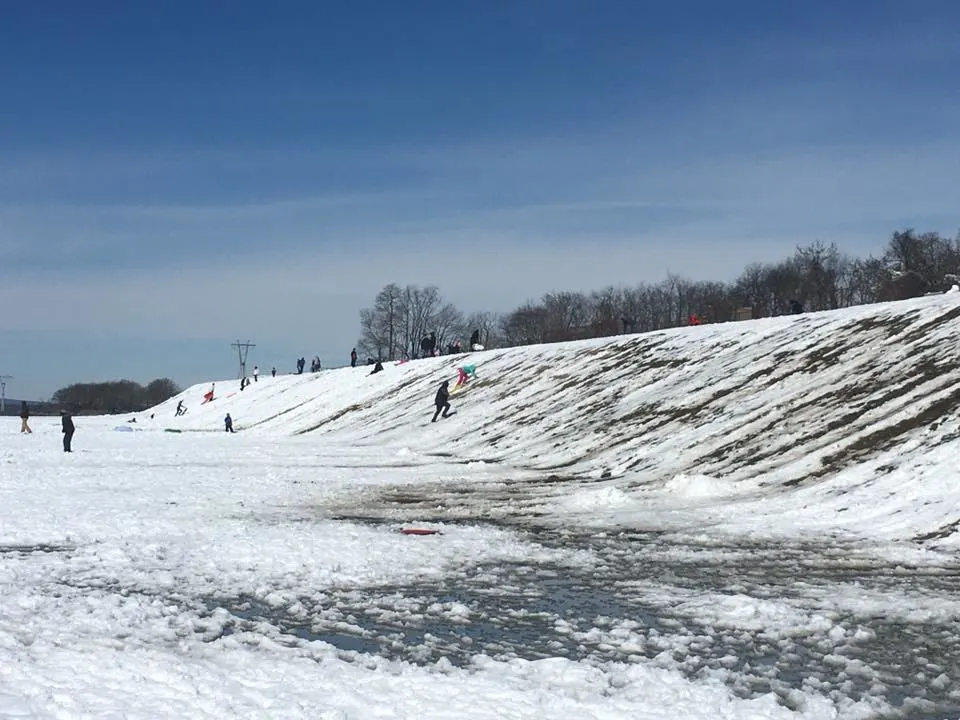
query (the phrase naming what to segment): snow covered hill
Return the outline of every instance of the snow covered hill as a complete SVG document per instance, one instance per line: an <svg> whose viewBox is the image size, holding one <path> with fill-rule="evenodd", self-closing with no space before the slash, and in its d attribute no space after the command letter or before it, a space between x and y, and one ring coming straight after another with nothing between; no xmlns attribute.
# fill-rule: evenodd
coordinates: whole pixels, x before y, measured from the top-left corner
<svg viewBox="0 0 960 720"><path fill-rule="evenodd" d="M138 417L137 428L223 432L223 414L231 412L240 435L301 435L319 444L374 446L500 469L498 485L507 477L524 488L484 494L485 504L463 512L577 517L579 522L629 525L662 524L674 499L679 519L691 506L703 508L697 520L741 532L864 532L929 544L952 544L960 519L959 490L960 424L954 411L960 394L960 295L946 295L821 313L685 328L615 338L489 351L388 365L384 372L370 376L368 366L262 379L240 392L238 380L218 381L215 401L200 405L209 384L196 386ZM457 365L470 362L477 365L478 380L451 398L456 415L431 425L434 392L441 379L455 380ZM434 493L425 491L409 504L437 504ZM190 411L175 419L174 409L181 398ZM457 516L456 503L449 502L446 516Z"/></svg>

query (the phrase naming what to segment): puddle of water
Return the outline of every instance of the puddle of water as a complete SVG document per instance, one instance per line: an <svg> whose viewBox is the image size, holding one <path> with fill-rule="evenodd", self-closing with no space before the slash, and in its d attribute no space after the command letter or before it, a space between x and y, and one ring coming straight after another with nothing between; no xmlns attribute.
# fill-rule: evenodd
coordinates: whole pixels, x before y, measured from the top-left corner
<svg viewBox="0 0 960 720"><path fill-rule="evenodd" d="M960 675L960 626L956 621L923 625L876 617L831 617L845 632L845 640L835 640L826 629L805 628L791 634L778 627L751 629L719 627L676 609L693 591L740 595L789 603L807 612L817 612L810 600L843 584L892 590L917 589L958 594L960 577L951 571L910 574L866 560L851 561L850 552L808 547L735 546L726 560L716 547L700 548L704 557L697 560L696 546L676 548L663 539L579 539L577 545L597 552L598 564L589 572L545 565L507 564L472 567L444 582L328 592L321 604L316 598L300 598L306 615L295 617L247 598L208 603L228 609L241 625L265 621L298 638L328 642L346 653L367 653L427 665L444 657L455 665L467 665L477 653L500 659L562 657L591 663L630 662L668 652L688 677L722 673L731 689L743 698L773 692L786 699L792 689L820 693L836 701L879 696L896 709L897 718L960 718L960 693L950 692ZM655 593L640 594L636 582L657 583ZM743 563L743 551L749 551L750 563ZM848 640L863 629L856 643Z"/></svg>

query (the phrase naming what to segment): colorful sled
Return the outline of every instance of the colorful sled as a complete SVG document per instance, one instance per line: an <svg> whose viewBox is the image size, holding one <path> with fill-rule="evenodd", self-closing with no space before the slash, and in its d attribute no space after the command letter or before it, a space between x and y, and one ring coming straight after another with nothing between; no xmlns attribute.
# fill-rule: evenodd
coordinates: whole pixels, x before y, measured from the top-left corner
<svg viewBox="0 0 960 720"><path fill-rule="evenodd" d="M439 530L420 528L402 528L401 531L403 534L410 535L428 535L443 534Z"/></svg>

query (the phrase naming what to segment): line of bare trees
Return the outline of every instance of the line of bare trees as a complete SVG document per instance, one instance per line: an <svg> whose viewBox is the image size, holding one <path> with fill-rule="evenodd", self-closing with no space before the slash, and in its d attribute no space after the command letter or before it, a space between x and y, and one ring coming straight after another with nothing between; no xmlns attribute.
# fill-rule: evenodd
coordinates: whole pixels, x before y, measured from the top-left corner
<svg viewBox="0 0 960 720"><path fill-rule="evenodd" d="M437 287L388 285L379 292L372 308L361 311L361 337L357 347L371 357L384 360L418 357L421 338L435 332L438 347L446 352L456 340L465 341L477 329L485 347L512 346L648 331L686 324L692 314L709 323L784 314L799 305L809 312L919 296L928 292L941 291L960 281L960 238L906 230L894 232L880 257L853 258L840 252L835 244L827 245L819 241L797 249L792 256L778 263L748 265L734 282L692 281L672 274L659 283L625 287L611 287L589 293L570 291L552 292L504 314L477 312L466 315L442 297Z"/></svg>
<svg viewBox="0 0 960 720"><path fill-rule="evenodd" d="M91 383L78 383L56 390L51 399L51 404L62 409L68 409L75 414L90 414L119 413L141 411L161 403L181 392L180 388L169 378L154 379L144 387L135 381L125 380Z"/></svg>

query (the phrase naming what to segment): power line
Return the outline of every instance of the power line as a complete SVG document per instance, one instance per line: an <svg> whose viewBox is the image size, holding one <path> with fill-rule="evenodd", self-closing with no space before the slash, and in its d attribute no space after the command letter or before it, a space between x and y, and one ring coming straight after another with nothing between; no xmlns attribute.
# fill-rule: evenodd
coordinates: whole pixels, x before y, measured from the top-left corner
<svg viewBox="0 0 960 720"><path fill-rule="evenodd" d="M243 343L238 339L236 342L231 344L231 347L237 349L240 367L240 373L239 377L242 378L246 376L246 361L249 349L256 346L255 344L248 341Z"/></svg>
<svg viewBox="0 0 960 720"><path fill-rule="evenodd" d="M0 375L0 416L5 412L5 391L7 380L13 379L13 375Z"/></svg>

